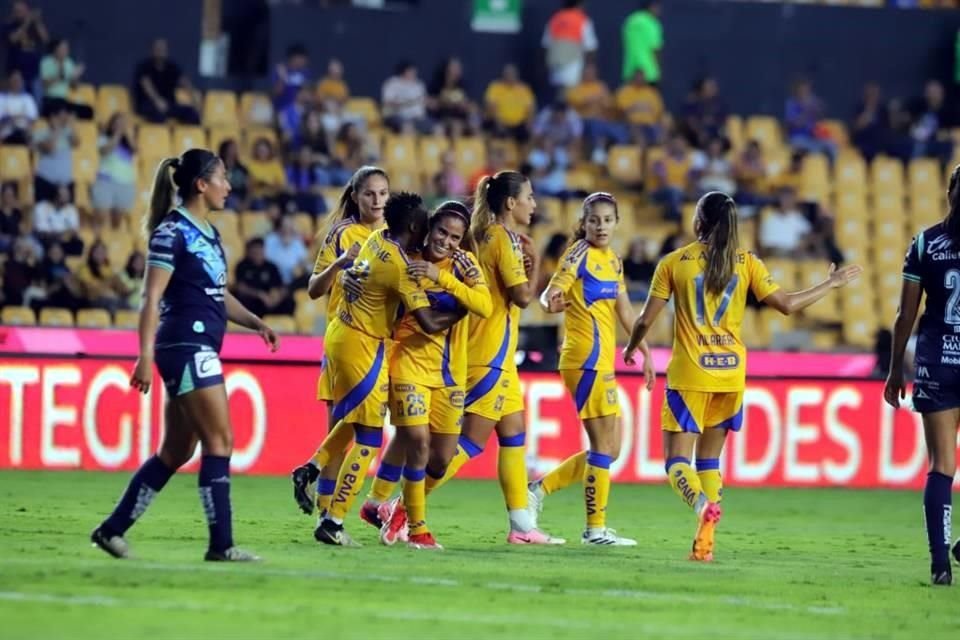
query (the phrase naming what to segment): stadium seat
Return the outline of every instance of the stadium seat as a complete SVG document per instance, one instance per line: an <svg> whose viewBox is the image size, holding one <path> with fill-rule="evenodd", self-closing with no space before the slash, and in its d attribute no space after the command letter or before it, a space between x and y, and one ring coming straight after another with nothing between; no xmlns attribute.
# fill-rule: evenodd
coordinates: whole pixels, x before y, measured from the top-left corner
<svg viewBox="0 0 960 640"><path fill-rule="evenodd" d="M368 128L379 126L381 122L380 111L376 101L370 98L364 97L355 97L347 100L343 108L344 114L351 115L362 118L367 124Z"/></svg>
<svg viewBox="0 0 960 640"><path fill-rule="evenodd" d="M871 215L874 221L890 221L902 225L906 219L904 211L905 207L903 198L898 196L892 192L881 192L874 195L873 209Z"/></svg>
<svg viewBox="0 0 960 640"><path fill-rule="evenodd" d="M223 143L228 140L232 140L236 142L240 145L242 137L239 130L227 127L209 127L208 134L209 148L213 151L219 153L220 148ZM243 152L241 146L241 154Z"/></svg>
<svg viewBox="0 0 960 640"><path fill-rule="evenodd" d="M247 211L240 214L240 225L242 232L242 238L247 239L264 236L273 230L273 225L265 212L255 211Z"/></svg>
<svg viewBox="0 0 960 640"><path fill-rule="evenodd" d="M110 315L105 309L82 309L77 312L76 322L76 326L80 328L107 328L111 327L111 320Z"/></svg>
<svg viewBox="0 0 960 640"><path fill-rule="evenodd" d="M828 159L823 154L809 154L803 159L802 174L802 182L800 194L803 199L816 202L825 203L828 199L832 190L832 182L830 178L830 169Z"/></svg>
<svg viewBox="0 0 960 640"><path fill-rule="evenodd" d="M508 166L519 166L520 162L520 150L518 145L514 140L506 139L495 139L488 141L490 151L497 150L503 153L505 161Z"/></svg>
<svg viewBox="0 0 960 640"><path fill-rule="evenodd" d="M945 189L941 181L941 174L938 161L930 158L917 158L910 161L908 168L908 177L909 191L911 196L923 194L938 195Z"/></svg>
<svg viewBox="0 0 960 640"><path fill-rule="evenodd" d="M96 92L95 88L92 84L84 83L80 83L71 88L68 98L71 102L92 107L96 106Z"/></svg>
<svg viewBox="0 0 960 640"><path fill-rule="evenodd" d="M417 159L420 169L429 175L433 175L439 171L442 165L442 156L450 148L450 144L447 138L443 136L424 136L419 139L417 147Z"/></svg>
<svg viewBox="0 0 960 640"><path fill-rule="evenodd" d="M229 210L224 210L210 213L209 220L223 236L229 235L239 237L241 237L240 220L236 212Z"/></svg>
<svg viewBox="0 0 960 640"><path fill-rule="evenodd" d="M118 112L127 113L132 113L130 98L127 88L121 85L113 85L107 84L99 86L97 90L95 113L95 117L97 122L102 124L107 122L113 114Z"/></svg>
<svg viewBox="0 0 960 640"><path fill-rule="evenodd" d="M276 130L271 127L248 127L242 130L243 139L240 148L240 153L243 158L249 158L252 154L253 145L260 139L265 137L273 146L275 152L278 152L278 138Z"/></svg>
<svg viewBox="0 0 960 640"><path fill-rule="evenodd" d="M881 195L889 195L902 200L904 196L904 183L903 166L900 161L889 157L879 156L871 164L871 189L874 197Z"/></svg>
<svg viewBox="0 0 960 640"><path fill-rule="evenodd" d="M382 155L383 162L389 170L414 171L418 169L417 139L410 135L390 135L386 136L383 142Z"/></svg>
<svg viewBox="0 0 960 640"><path fill-rule="evenodd" d="M235 127L239 126L237 98L235 92L220 90L210 90L204 95L202 120L206 126L222 126Z"/></svg>
<svg viewBox="0 0 960 640"><path fill-rule="evenodd" d="M134 248L134 235L128 232L118 231L108 231L101 234L101 239L107 247L109 257L111 262L115 268L119 268L125 265Z"/></svg>
<svg viewBox="0 0 960 640"><path fill-rule="evenodd" d="M487 163L486 152L483 140L478 137L463 137L454 141L454 149L456 156L457 166L463 175L470 176L484 169Z"/></svg>
<svg viewBox="0 0 960 640"><path fill-rule="evenodd" d="M99 154L96 150L78 149L73 154L73 174L75 180L86 184L90 184L94 182L99 166Z"/></svg>
<svg viewBox="0 0 960 640"><path fill-rule="evenodd" d="M390 177L390 185L392 191L404 191L419 192L423 190L424 184L423 176L416 168L404 169L396 169L391 167L389 171Z"/></svg>
<svg viewBox="0 0 960 640"><path fill-rule="evenodd" d="M798 289L800 284L799 272L797 263L793 260L785 258L771 258L765 261L767 268L774 280L786 291L794 291Z"/></svg>
<svg viewBox="0 0 960 640"><path fill-rule="evenodd" d="M90 121L77 120L74 124L74 131L78 137L79 143L77 150L88 151L98 153L98 142L99 134L96 123Z"/></svg>
<svg viewBox="0 0 960 640"><path fill-rule="evenodd" d="M12 326L31 326L36 324L36 317L32 308L20 306L5 306L0 311L0 324Z"/></svg>
<svg viewBox="0 0 960 640"><path fill-rule="evenodd" d="M272 126L274 115L273 105L269 95L261 92L245 92L240 96L239 111L241 125Z"/></svg>
<svg viewBox="0 0 960 640"><path fill-rule="evenodd" d="M834 166L834 187L837 194L855 193L864 195L867 185L867 173L866 164L860 154L854 150L847 150L839 153Z"/></svg>
<svg viewBox="0 0 960 640"><path fill-rule="evenodd" d="M614 145L609 149L607 160L607 167L611 177L621 183L628 186L639 186L643 181L642 151L639 147L631 145Z"/></svg>
<svg viewBox="0 0 960 640"><path fill-rule="evenodd" d="M918 232L919 230L937 223L943 216L946 209L941 193L924 192L924 193L915 192L911 195L910 202L909 229L911 234Z"/></svg>
<svg viewBox="0 0 960 640"><path fill-rule="evenodd" d="M169 129L165 125L149 124L141 124L138 128L137 138L138 156L145 157L164 158L172 155L172 147L170 133Z"/></svg>
<svg viewBox="0 0 960 640"><path fill-rule="evenodd" d="M300 212L293 215L292 218L294 225L299 234L303 237L305 241L308 241L314 237L314 217L308 213Z"/></svg>
<svg viewBox="0 0 960 640"><path fill-rule="evenodd" d="M566 171L565 178L567 188L574 191L580 191L589 193L595 191L597 186L594 175L590 172L581 168Z"/></svg>
<svg viewBox="0 0 960 640"><path fill-rule="evenodd" d="M839 310L836 296L827 296L816 304L807 307L802 313L805 318L821 322L836 322L840 320ZM801 288L807 288L815 286L823 280L828 271L828 263L807 262L803 266L801 276L798 283Z"/></svg>
<svg viewBox="0 0 960 640"><path fill-rule="evenodd" d="M283 315L268 315L263 318L263 321L275 331L280 334L294 334L298 331L293 316Z"/></svg>
<svg viewBox="0 0 960 640"><path fill-rule="evenodd" d="M173 127L173 151L175 155L179 155L191 148L208 148L208 143L206 131L202 127L196 126L187 126L181 125Z"/></svg>
<svg viewBox="0 0 960 640"><path fill-rule="evenodd" d="M729 115L726 120L725 125L725 132L733 151L738 151L742 149L745 141L744 124L743 120L740 116L734 115Z"/></svg>
<svg viewBox="0 0 960 640"><path fill-rule="evenodd" d="M0 147L0 179L7 180L23 180L32 179L33 172L29 150L24 146L4 145Z"/></svg>
<svg viewBox="0 0 960 640"><path fill-rule="evenodd" d="M131 310L118 310L115 314L113 324L114 327L120 329L137 329L139 325L139 312Z"/></svg>
<svg viewBox="0 0 960 640"><path fill-rule="evenodd" d="M70 327L74 326L74 319L73 314L69 309L59 308L45 308L40 311L39 322L40 326L63 327Z"/></svg>
<svg viewBox="0 0 960 640"><path fill-rule="evenodd" d="M745 126L745 135L747 140L757 140L766 152L772 152L783 148L783 141L779 123L776 118L769 116L752 116L747 119Z"/></svg>

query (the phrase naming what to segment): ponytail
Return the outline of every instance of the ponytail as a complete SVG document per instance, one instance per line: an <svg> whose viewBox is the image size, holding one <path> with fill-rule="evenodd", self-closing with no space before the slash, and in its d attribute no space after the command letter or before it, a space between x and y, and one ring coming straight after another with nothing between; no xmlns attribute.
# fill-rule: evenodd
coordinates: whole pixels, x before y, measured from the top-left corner
<svg viewBox="0 0 960 640"><path fill-rule="evenodd" d="M345 187L338 201L335 211L327 216L324 226L317 235L321 242L325 242L332 229L344 221L351 220L360 221L360 212L358 204L354 201L354 195L362 190L367 180L374 175L379 175L389 182L389 176L382 168L368 165L359 168L353 175Z"/></svg>
<svg viewBox="0 0 960 640"><path fill-rule="evenodd" d="M710 192L701 198L697 205L697 223L699 239L707 245L704 275L706 291L715 294L721 293L734 275L739 245L736 205L730 197L720 192Z"/></svg>
<svg viewBox="0 0 960 640"><path fill-rule="evenodd" d="M954 247L960 247L960 165L957 165L951 173L948 184L947 195L948 212L944 221L944 228Z"/></svg>
<svg viewBox="0 0 960 640"><path fill-rule="evenodd" d="M173 180L173 174L180 165L180 158L170 157L161 161L158 166L155 175L151 193L149 209L143 219L143 232L148 239L166 215L170 212L174 205L177 188Z"/></svg>
<svg viewBox="0 0 960 640"><path fill-rule="evenodd" d="M470 223L470 235L473 241L474 246L479 246L487 234L487 232L494 220L494 216L490 209L487 198L490 184L493 179L491 176L484 176L478 183L475 191L473 207Z"/></svg>
<svg viewBox="0 0 960 640"><path fill-rule="evenodd" d="M504 212L508 198L518 198L524 185L529 181L524 175L518 172L506 170L499 172L493 176L485 176L479 181L474 196L474 205L471 223L473 239L478 246L482 244L489 228L495 221L497 216Z"/></svg>

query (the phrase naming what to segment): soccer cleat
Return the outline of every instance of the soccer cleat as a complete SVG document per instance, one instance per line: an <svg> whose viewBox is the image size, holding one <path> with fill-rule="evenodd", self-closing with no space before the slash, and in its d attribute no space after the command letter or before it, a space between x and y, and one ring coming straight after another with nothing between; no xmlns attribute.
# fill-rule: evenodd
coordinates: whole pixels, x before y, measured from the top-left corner
<svg viewBox="0 0 960 640"><path fill-rule="evenodd" d="M258 562L263 559L254 553L235 547L231 547L223 551L208 550L205 555L204 560L216 562Z"/></svg>
<svg viewBox="0 0 960 640"><path fill-rule="evenodd" d="M638 544L636 540L618 536L614 529L606 528L600 529L589 529L585 530L581 538L581 543L585 545L612 546L635 546Z"/></svg>
<svg viewBox="0 0 960 640"><path fill-rule="evenodd" d="M721 517L722 513L720 506L716 503L707 502L701 510L698 517L699 523L689 559L696 561L709 562L713 560L713 555L715 528Z"/></svg>
<svg viewBox="0 0 960 640"><path fill-rule="evenodd" d="M931 579L932 586L952 586L952 570L948 567L945 569L932 572Z"/></svg>
<svg viewBox="0 0 960 640"><path fill-rule="evenodd" d="M291 474L291 478L293 485L293 493L295 501L302 512L308 515L313 513L315 503L311 488L319 474L318 470L310 465L306 464L299 467L295 468Z"/></svg>
<svg viewBox="0 0 960 640"><path fill-rule="evenodd" d="M952 548L952 554L956 562L960 564L960 539L959 537Z"/></svg>
<svg viewBox="0 0 960 640"><path fill-rule="evenodd" d="M314 536L317 541L327 545L349 547L359 547L363 545L353 540L351 536L346 532L342 524L335 523L331 520L324 518L319 523L314 532Z"/></svg>
<svg viewBox="0 0 960 640"><path fill-rule="evenodd" d="M565 539L553 537L546 533L538 529L534 529L524 532L512 529L508 535L507 540L507 544L513 544L524 545L528 544L539 545L562 545L566 543Z"/></svg>
<svg viewBox="0 0 960 640"><path fill-rule="evenodd" d="M441 550L444 548L435 539L431 532L423 532L425 533L416 534L409 536L408 546L415 549L434 550Z"/></svg>
<svg viewBox="0 0 960 640"><path fill-rule="evenodd" d="M369 500L365 501L360 510L359 515L361 520L379 530L383 527L384 522L381 518L379 513L383 504L379 505Z"/></svg>
<svg viewBox="0 0 960 640"><path fill-rule="evenodd" d="M398 540L402 541L407 539L408 532L407 528L408 522L406 509L399 497L387 503L390 516L386 520L380 532L380 537L381 543L387 546L393 546Z"/></svg>
<svg viewBox="0 0 960 640"><path fill-rule="evenodd" d="M527 509L534 525L536 527L539 521L539 517L543 510L543 503L542 490L538 491L537 489L538 483L528 483L528 505Z"/></svg>
<svg viewBox="0 0 960 640"><path fill-rule="evenodd" d="M110 536L103 531L102 527L97 527L91 534L90 538L93 545L99 548L113 557L120 559L126 559L130 557L130 549L128 544L122 536Z"/></svg>

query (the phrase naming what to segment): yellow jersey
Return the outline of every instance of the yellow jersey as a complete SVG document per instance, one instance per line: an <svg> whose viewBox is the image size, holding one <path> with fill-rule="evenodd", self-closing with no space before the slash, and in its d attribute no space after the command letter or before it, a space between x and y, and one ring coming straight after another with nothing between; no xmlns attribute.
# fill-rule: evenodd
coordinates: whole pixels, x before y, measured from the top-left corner
<svg viewBox="0 0 960 640"><path fill-rule="evenodd" d="M424 290L406 274L408 259L403 248L390 237L386 228L372 233L364 244L349 271L354 276L363 284L363 294L356 298L344 293L336 310L336 319L343 324L372 337L383 340L391 337L397 321L405 313L430 306Z"/></svg>
<svg viewBox="0 0 960 640"><path fill-rule="evenodd" d="M612 249L594 247L584 240L578 240L568 248L561 260L561 266L551 279L549 286L559 288L571 304L564 312L564 338L560 354L559 369L577 369L607 372L615 370L616 344L616 303L619 292L625 290L625 285L621 260Z"/></svg>
<svg viewBox="0 0 960 640"><path fill-rule="evenodd" d="M665 256L656 267L649 295L667 300L673 297L675 310L673 351L667 372L667 388L684 391L715 392L739 392L745 388L746 352L741 336L741 328L749 289L761 301L779 289L761 260L752 253L738 249L734 274L721 294L708 293L705 288L704 275L707 245L696 241Z"/></svg>
<svg viewBox="0 0 960 640"><path fill-rule="evenodd" d="M339 222L332 227L325 237L315 262L313 273L315 275L321 273L331 264L346 252L356 243L362 246L375 229L350 218ZM332 314L338 309L342 294L342 287L338 278L336 278L329 289L328 308Z"/></svg>
<svg viewBox="0 0 960 640"><path fill-rule="evenodd" d="M390 368L391 379L418 383L430 388L464 386L466 382L467 365L468 321L464 318L442 333L426 334L411 313L406 313L396 328ZM443 312L456 312L463 307L481 317L490 315L492 304L490 294L475 257L470 252L460 252L435 264L440 271L439 284L426 280L421 281L431 309Z"/></svg>
<svg viewBox="0 0 960 640"><path fill-rule="evenodd" d="M493 81L487 88L484 98L486 104L491 105L495 119L504 126L517 126L523 124L532 116L536 106L535 97L530 87L523 83L519 82L511 85L501 81Z"/></svg>
<svg viewBox="0 0 960 640"><path fill-rule="evenodd" d="M629 123L639 125L658 125L664 111L664 105L659 92L656 88L648 86L639 87L629 83L618 90L615 98L617 107L624 113Z"/></svg>
<svg viewBox="0 0 960 640"><path fill-rule="evenodd" d="M479 244L478 250L480 267L490 290L492 309L490 316L484 319L474 314L469 315L468 365L479 366L512 371L516 371L515 354L517 344L520 309L511 303L508 292L511 287L527 283L528 279L524 268L520 237L499 223L493 223Z"/></svg>

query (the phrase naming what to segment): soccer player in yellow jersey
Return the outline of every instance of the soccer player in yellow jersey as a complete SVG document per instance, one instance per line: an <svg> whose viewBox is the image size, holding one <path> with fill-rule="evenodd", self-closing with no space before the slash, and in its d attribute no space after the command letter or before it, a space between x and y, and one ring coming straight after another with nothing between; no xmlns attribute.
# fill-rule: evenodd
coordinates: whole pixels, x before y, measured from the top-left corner
<svg viewBox="0 0 960 640"><path fill-rule="evenodd" d="M359 252L361 246L374 231L383 227L384 207L389 196L389 182L387 173L379 167L365 165L355 172L340 198L337 209L329 218L328 227L322 234L323 240L308 287L310 298L315 300L329 293L327 309L330 315L336 313L342 294L342 288L337 277L342 270L350 267ZM295 501L305 514L313 513L314 503L310 488L316 482L316 505L321 512L329 508L345 450L351 441L352 433L342 426L336 438L328 445L332 451L320 448L311 459L292 472ZM333 418L332 385L324 363L318 383L317 399L327 404L328 414L328 430L333 433L336 424Z"/></svg>
<svg viewBox="0 0 960 640"><path fill-rule="evenodd" d="M527 473L525 457L525 426L523 418L523 401L515 360L520 310L534 299L537 279L537 261L528 240L521 237L517 230L528 225L536 206L530 181L521 174L513 171L502 171L493 176L486 176L477 185L471 222L471 234L476 244L480 267L491 294L493 312L485 319L471 313L469 318L467 383L462 434L455 454L442 478L427 478L427 494L455 474L467 461L481 453L491 433L495 430L499 441L498 474L508 513L510 531L507 539L510 544L563 544L563 540L553 538L537 529L535 520L528 511Z"/></svg>
<svg viewBox="0 0 960 640"><path fill-rule="evenodd" d="M341 468L331 506L321 517L315 532L315 539L326 544L351 546L355 544L343 528L343 519L361 489L368 469L381 445L388 390L387 341L391 336L402 305L427 333L436 333L450 325L440 325L423 290L407 273L407 251L421 247L427 230L427 213L419 196L400 192L390 197L383 212L388 227L373 233L364 244L349 271L362 285L362 295L344 295L327 329L326 338L327 365L333 389L334 419L345 423L353 432L355 445L347 455ZM332 432L327 441L336 436Z"/></svg>
<svg viewBox="0 0 960 640"><path fill-rule="evenodd" d="M490 294L473 253L460 250L461 242L468 233L470 210L460 202L452 201L441 205L431 218L426 244L419 256L415 256L407 271L423 284L432 310L453 315L453 326L439 334L426 334L409 314L402 319L395 332L390 364L390 419L398 429L382 460L370 495L360 510L363 520L381 529L381 541L389 546L408 533L410 546L418 548L440 548L426 527L425 507L410 498L426 500L422 488L410 487L415 483L423 484L425 476L442 477L455 452L462 422L464 391L466 381L467 323L463 318L468 310L482 318L488 317L493 309ZM402 475L404 480L403 499L387 502Z"/></svg>
<svg viewBox="0 0 960 640"><path fill-rule="evenodd" d="M662 413L665 466L670 485L699 518L690 560L709 561L713 559L715 527L720 518L721 480L719 460L727 432L740 430L743 418L742 403L745 381L745 348L740 333L748 292L752 291L757 299L786 315L798 312L825 297L832 289L842 287L858 277L862 270L859 266L831 267L825 280L816 286L794 293L783 293L759 258L738 247L737 210L732 198L720 192L710 192L697 203L694 226L698 240L665 256L657 266L646 305L635 324L623 360L632 365L637 347L669 299L673 298L675 308L673 353L668 367L666 396ZM695 450L697 472L690 466Z"/></svg>
<svg viewBox="0 0 960 640"><path fill-rule="evenodd" d="M606 527L606 513L610 487L610 465L619 455L622 432L618 386L615 379L616 325L618 319L626 331L631 331L634 317L624 280L621 260L609 245L619 218L616 199L608 193L594 193L585 199L572 244L561 259L560 266L541 296L540 303L548 313L564 312L565 334L560 355L559 371L574 401L590 442L590 449L575 454L530 487L529 501L531 513L535 517L547 495L579 480L583 482L586 508L586 527L581 539L582 544L613 546L635 546L637 541L616 535L615 531ZM644 373L648 390L653 388L655 376L647 344L642 341L640 347L644 356Z"/></svg>

